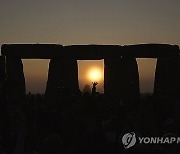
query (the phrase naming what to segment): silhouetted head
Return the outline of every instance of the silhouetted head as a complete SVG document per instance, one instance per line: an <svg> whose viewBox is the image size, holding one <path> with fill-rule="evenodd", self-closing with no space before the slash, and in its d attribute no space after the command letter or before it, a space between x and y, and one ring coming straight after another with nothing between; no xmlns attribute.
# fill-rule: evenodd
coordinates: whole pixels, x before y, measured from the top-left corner
<svg viewBox="0 0 180 154"><path fill-rule="evenodd" d="M86 84L83 89L83 96L85 93L89 93L90 96L91 93L91 89L89 85L87 84Z"/></svg>

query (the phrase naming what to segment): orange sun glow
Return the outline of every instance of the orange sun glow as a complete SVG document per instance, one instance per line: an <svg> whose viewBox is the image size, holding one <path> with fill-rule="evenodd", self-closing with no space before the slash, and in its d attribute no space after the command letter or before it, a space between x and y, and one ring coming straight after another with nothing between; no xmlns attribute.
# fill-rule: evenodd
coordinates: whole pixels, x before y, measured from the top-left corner
<svg viewBox="0 0 180 154"><path fill-rule="evenodd" d="M102 80L103 78L103 73L101 69L96 67L92 67L94 68L90 68L88 71L87 75L88 79L92 82L96 82L94 81L98 82Z"/></svg>

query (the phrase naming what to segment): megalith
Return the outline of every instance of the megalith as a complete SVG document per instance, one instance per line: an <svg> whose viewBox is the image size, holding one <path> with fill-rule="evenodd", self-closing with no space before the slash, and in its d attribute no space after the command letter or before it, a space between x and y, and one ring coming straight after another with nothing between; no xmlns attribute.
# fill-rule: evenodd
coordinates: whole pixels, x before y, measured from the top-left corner
<svg viewBox="0 0 180 154"><path fill-rule="evenodd" d="M105 59L104 62L105 66L104 75L104 89L105 95L119 98L124 101L127 100L135 100L139 98L140 97L139 82L139 76L137 63L135 58L123 57L122 58L116 59Z"/></svg>
<svg viewBox="0 0 180 154"><path fill-rule="evenodd" d="M45 94L46 98L51 99L56 99L59 95L59 94L63 92L70 94L75 94L77 93L79 89L78 78L78 71L77 60L73 59L61 59L57 58L56 60L55 58L50 60L49 67L48 79L47 83L46 90Z"/></svg>
<svg viewBox="0 0 180 154"><path fill-rule="evenodd" d="M180 95L180 56L175 56L177 57L159 58L157 61L155 77L154 88L154 96L161 99L177 99Z"/></svg>
<svg viewBox="0 0 180 154"><path fill-rule="evenodd" d="M122 63L121 58L115 59L116 58L110 59L112 58L108 58L104 59L104 91L105 95L111 98L115 98L122 99L122 89L123 91L122 86Z"/></svg>
<svg viewBox="0 0 180 154"><path fill-rule="evenodd" d="M0 56L0 97L1 105L4 101L4 97L5 99L4 95L3 91L5 91L3 89L5 81L5 57L4 56ZM2 110L2 107L1 108Z"/></svg>
<svg viewBox="0 0 180 154"><path fill-rule="evenodd" d="M25 82L25 80L23 71L23 67L22 60L20 58L12 57L8 57L7 55L6 60L6 66L7 78L8 82L13 83L13 85L16 85L16 88L20 90L22 93L26 93Z"/></svg>
<svg viewBox="0 0 180 154"><path fill-rule="evenodd" d="M122 79L122 84L123 100L135 100L139 99L140 95L139 80L138 66L135 58L129 57L122 57L122 77L121 81Z"/></svg>
<svg viewBox="0 0 180 154"><path fill-rule="evenodd" d="M2 137L5 142L5 144L9 143L8 140L14 141L16 142L12 143L14 147L14 153L22 153L24 149L25 134L26 120L26 113L27 103L25 85L25 80L23 70L23 66L22 62L20 58L12 57L8 57L7 55L6 60L6 69L7 77L5 89L5 93L6 97L5 96L6 104L6 111L9 118L8 121L9 128L7 132L3 132L3 137ZM7 135L13 132L13 135ZM6 139L7 137L8 139L7 141Z"/></svg>
<svg viewBox="0 0 180 154"><path fill-rule="evenodd" d="M0 56L0 84L2 84L4 82L5 78L5 57L4 56Z"/></svg>
<svg viewBox="0 0 180 154"><path fill-rule="evenodd" d="M122 81L122 93L123 103L129 119L131 119L132 124L135 129L140 131L140 128L138 127L138 123L136 115L137 109L138 104L140 99L140 95L139 80L139 76L137 63L135 58L129 57L122 57L122 74L123 74L121 79Z"/></svg>

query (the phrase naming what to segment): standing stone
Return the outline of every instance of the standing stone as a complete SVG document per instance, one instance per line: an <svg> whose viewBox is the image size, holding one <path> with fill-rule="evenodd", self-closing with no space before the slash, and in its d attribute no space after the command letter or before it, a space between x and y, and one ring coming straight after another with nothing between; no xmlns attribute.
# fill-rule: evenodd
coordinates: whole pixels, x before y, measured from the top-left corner
<svg viewBox="0 0 180 154"><path fill-rule="evenodd" d="M135 100L139 99L140 95L139 80L139 76L137 63L135 58L125 57L123 57L122 60L122 75L123 73L122 79L123 87L122 85L123 91L123 100Z"/></svg>
<svg viewBox="0 0 180 154"><path fill-rule="evenodd" d="M135 58L127 57L122 57L122 72L123 76L122 77L122 81L123 85L122 86L124 107L125 107L127 114L127 116L129 123L133 127L130 126L131 129L140 132L142 131L142 128L140 126L140 122L137 117L137 108L140 98L139 78L138 68L137 63Z"/></svg>
<svg viewBox="0 0 180 154"><path fill-rule="evenodd" d="M104 77L104 90L106 95L120 98L121 99L124 101L127 100L134 100L138 99L140 95L139 84L139 79L138 68L137 63L135 58L128 58L124 57L121 59L106 59L104 60L105 64Z"/></svg>
<svg viewBox="0 0 180 154"><path fill-rule="evenodd" d="M47 99L55 99L60 95L58 94L63 92L70 94L75 94L77 93L79 89L78 80L78 70L77 61L73 59L51 59L49 65L48 81L47 82L46 92L45 94Z"/></svg>
<svg viewBox="0 0 180 154"><path fill-rule="evenodd" d="M2 84L4 82L5 78L5 57L4 56L0 56L0 84Z"/></svg>
<svg viewBox="0 0 180 154"><path fill-rule="evenodd" d="M0 56L0 102L2 102L3 96L2 97L3 93L2 95L3 91L3 87L5 80L5 57L4 56Z"/></svg>
<svg viewBox="0 0 180 154"><path fill-rule="evenodd" d="M176 56L176 57L163 58L159 58L157 61L155 77L154 88L154 107L157 115L157 126L160 132L161 132L165 129L163 128L165 119L166 118L170 116L175 115L175 107L178 102L179 102L180 96L180 56Z"/></svg>
<svg viewBox="0 0 180 154"><path fill-rule="evenodd" d="M123 57L120 59L105 59L105 75L104 73L105 82L104 80L105 88L104 86L105 95L108 96L110 102L115 103L113 106L114 106L117 110L121 108L120 104L124 104L123 105L126 110L128 117L128 118L132 123L133 127L137 130L141 130L139 126L138 127L138 122L136 117L137 105L138 102L140 97L139 82L138 66L135 58Z"/></svg>
<svg viewBox="0 0 180 154"><path fill-rule="evenodd" d="M27 102L25 88L25 80L23 70L23 66L22 62L20 58L10 57L6 57L6 64L7 80L5 88L6 94L6 107L7 115L9 118L7 121L11 127L9 130L9 133L13 132L14 136L4 136L4 138L8 138L14 145L14 149L12 149L14 154L22 154L24 150L25 129L26 118L26 114L25 110L27 106Z"/></svg>
<svg viewBox="0 0 180 154"><path fill-rule="evenodd" d="M157 61L155 77L154 88L154 96L161 99L168 99L172 100L179 98L180 94L180 56L176 56L176 57L163 58L159 58Z"/></svg>
<svg viewBox="0 0 180 154"><path fill-rule="evenodd" d="M111 98L116 99L122 99L122 68L121 70L122 66L122 63L120 58L118 59L104 59L104 63L105 67L104 70L104 91L105 95Z"/></svg>
<svg viewBox="0 0 180 154"><path fill-rule="evenodd" d="M1 56L0 57L0 135L2 139L3 126L5 117L5 97L3 87L4 87L5 79L5 57ZM1 145L2 147L2 144Z"/></svg>
<svg viewBox="0 0 180 154"><path fill-rule="evenodd" d="M20 58L10 57L6 57L6 64L7 78L9 82L13 82L22 93L26 93L25 86L25 80L23 70L23 66L22 62Z"/></svg>

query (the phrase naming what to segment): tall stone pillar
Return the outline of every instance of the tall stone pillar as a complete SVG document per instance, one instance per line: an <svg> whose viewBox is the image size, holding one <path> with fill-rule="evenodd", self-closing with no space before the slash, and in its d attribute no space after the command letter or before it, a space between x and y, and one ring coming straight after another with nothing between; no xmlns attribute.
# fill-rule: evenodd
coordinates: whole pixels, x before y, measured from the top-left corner
<svg viewBox="0 0 180 154"><path fill-rule="evenodd" d="M4 56L0 56L0 81L3 80L4 80L5 76L5 57Z"/></svg>
<svg viewBox="0 0 180 154"><path fill-rule="evenodd" d="M27 92L26 91L25 84L25 80L23 70L23 66L22 62L20 58L12 57L6 57L6 68L7 76L7 80L17 86L15 87L17 88L23 93Z"/></svg>
<svg viewBox="0 0 180 154"><path fill-rule="evenodd" d="M123 87L122 85L123 92L123 96L124 106L126 110L127 114L128 122L130 124L127 124L127 129L129 129L129 131L136 131L141 132L142 130L141 125L136 113L137 113L137 108L140 98L139 78L138 67L138 66L135 58L131 57L122 57L122 72L123 76L122 81L123 79Z"/></svg>
<svg viewBox="0 0 180 154"><path fill-rule="evenodd" d="M122 62L120 58L118 59L110 59L106 58L108 59L104 59L104 66L105 64L104 73L104 92L106 96L116 99L116 98L121 99L122 99L122 74L123 76L122 71Z"/></svg>
<svg viewBox="0 0 180 154"><path fill-rule="evenodd" d="M48 81L47 82L46 91L45 96L46 94L46 98L56 99L59 95L59 94L63 92L68 93L75 94L77 93L79 89L78 78L78 71L77 60L71 59L51 59L49 65Z"/></svg>
<svg viewBox="0 0 180 154"><path fill-rule="evenodd" d="M5 78L5 57L4 56L0 56L0 84L2 84L4 82Z"/></svg>
<svg viewBox="0 0 180 154"><path fill-rule="evenodd" d="M164 126L163 128L165 118L166 118L173 115L178 115L176 111L177 110L172 109L179 104L176 102L178 102L180 98L180 56L175 56L177 57L161 58L157 59L156 71L155 73L154 92L154 102L155 100L154 107L157 115L157 125L160 132L161 132L164 130ZM178 116L174 116L177 122L178 120L179 122Z"/></svg>
<svg viewBox="0 0 180 154"><path fill-rule="evenodd" d="M2 120L5 118L3 117L5 110L4 112L5 101L5 97L6 97L4 92L5 78L5 58L4 56L0 56L0 132L1 130L2 124Z"/></svg>
<svg viewBox="0 0 180 154"><path fill-rule="evenodd" d="M168 99L173 100L179 98L180 94L180 56L176 56L176 57L163 58L159 58L157 61L155 77L154 88L154 96L161 99Z"/></svg>
<svg viewBox="0 0 180 154"><path fill-rule="evenodd" d="M117 112L121 107L119 103L123 104L126 110L129 119L136 130L140 130L140 129L137 123L136 114L137 104L139 100L140 96L139 83L139 76L137 63L135 58L123 57L120 59L105 59L104 83L105 87L104 88L105 94L106 96L110 96L110 101L114 102L115 100L115 107Z"/></svg>
<svg viewBox="0 0 180 154"><path fill-rule="evenodd" d="M123 100L135 100L139 99L140 95L139 80L139 76L137 63L135 58L126 57L122 57L122 75L123 73L122 79L123 87L122 85L123 91Z"/></svg>
<svg viewBox="0 0 180 154"><path fill-rule="evenodd" d="M2 136L3 130L2 132L3 128L3 124L5 123L3 123L5 118L5 97L6 97L4 93L4 89L5 77L5 57L1 56L0 57L0 136Z"/></svg>
<svg viewBox="0 0 180 154"><path fill-rule="evenodd" d="M104 87L105 95L107 95L120 98L120 99L125 100L132 99L130 100L137 99L140 97L139 82L139 76L137 63L135 58L130 58L124 57L121 59L106 59L104 60L105 64L104 77Z"/></svg>
<svg viewBox="0 0 180 154"><path fill-rule="evenodd" d="M26 112L27 103L25 85L25 80L23 70L23 66L22 62L20 58L12 57L6 57L6 65L7 79L5 89L4 87L6 98L6 109L7 115L9 118L7 121L8 125L12 127L8 129L8 132L5 131L3 134L4 144L8 143L10 140L14 145L14 149L12 149L14 154L15 153L22 154L24 150L25 129L26 117ZM4 129L6 128L6 124L3 125ZM12 133L13 131L13 135L8 135Z"/></svg>

